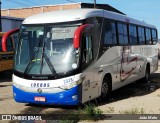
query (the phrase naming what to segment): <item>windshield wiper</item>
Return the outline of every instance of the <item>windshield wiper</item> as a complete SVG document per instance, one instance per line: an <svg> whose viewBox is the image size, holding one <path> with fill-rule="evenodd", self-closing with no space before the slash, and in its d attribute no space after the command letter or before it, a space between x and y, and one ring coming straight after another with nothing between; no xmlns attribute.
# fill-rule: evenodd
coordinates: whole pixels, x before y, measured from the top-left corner
<svg viewBox="0 0 160 123"><path fill-rule="evenodd" d="M35 65L36 60L38 56L40 45L41 41L39 39L38 48L35 53L35 54L30 60L26 68L25 69L24 74L26 74L31 70L33 66L33 61ZM35 61L32 60L36 59L35 60ZM34 59L34 57L35 57L35 58ZM32 65L32 66L31 67L31 65Z"/></svg>
<svg viewBox="0 0 160 123"><path fill-rule="evenodd" d="M26 68L25 69L24 74L27 74L31 69L33 65L32 59L31 59L28 64ZM31 67L31 65L32 65L32 66Z"/></svg>
<svg viewBox="0 0 160 123"><path fill-rule="evenodd" d="M45 48L46 42L44 38L43 42L42 55L41 59L41 63L40 74L42 74L43 64L43 59L44 57L52 73L57 80L59 78L57 73L56 73L55 69L53 65L50 61L46 54L45 53Z"/></svg>
<svg viewBox="0 0 160 123"><path fill-rule="evenodd" d="M43 53L43 55L51 71L57 80L59 78L58 74L57 74L53 65L45 53Z"/></svg>

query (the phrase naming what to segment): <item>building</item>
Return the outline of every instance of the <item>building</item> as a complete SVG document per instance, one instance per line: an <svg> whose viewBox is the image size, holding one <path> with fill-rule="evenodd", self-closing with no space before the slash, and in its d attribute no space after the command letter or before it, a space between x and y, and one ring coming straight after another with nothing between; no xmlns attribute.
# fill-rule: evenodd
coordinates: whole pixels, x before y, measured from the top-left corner
<svg viewBox="0 0 160 123"><path fill-rule="evenodd" d="M6 32L13 29L18 28L19 28L22 23L22 21L25 19L21 18L19 18L4 16L1 17L2 27L2 32Z"/></svg>
<svg viewBox="0 0 160 123"><path fill-rule="evenodd" d="M94 8L94 5L93 4L85 3L70 3L72 4L67 4L51 5L38 6L26 8L7 9L4 9L0 12L2 12L2 16L7 16L19 18L26 18L32 15L45 12L60 10L72 9L83 8ZM114 8L107 4L96 4L96 8L104 9L109 11L113 11L121 14L125 14L124 13Z"/></svg>

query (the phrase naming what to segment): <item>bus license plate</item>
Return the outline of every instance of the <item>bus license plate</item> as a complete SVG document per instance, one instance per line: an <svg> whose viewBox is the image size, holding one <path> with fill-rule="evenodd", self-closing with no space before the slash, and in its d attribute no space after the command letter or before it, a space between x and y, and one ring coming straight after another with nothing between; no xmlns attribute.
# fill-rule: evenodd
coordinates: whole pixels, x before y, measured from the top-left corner
<svg viewBox="0 0 160 123"><path fill-rule="evenodd" d="M46 102L46 98L44 97L34 97L34 100L40 102Z"/></svg>

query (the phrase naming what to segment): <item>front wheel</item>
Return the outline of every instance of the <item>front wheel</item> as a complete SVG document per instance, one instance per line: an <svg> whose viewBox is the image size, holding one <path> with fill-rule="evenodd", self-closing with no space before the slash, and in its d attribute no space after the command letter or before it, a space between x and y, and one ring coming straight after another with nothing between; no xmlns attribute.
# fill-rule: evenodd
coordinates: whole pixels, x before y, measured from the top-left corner
<svg viewBox="0 0 160 123"><path fill-rule="evenodd" d="M108 99L111 93L111 89L112 91L111 86L111 81L110 77L105 77L102 83L101 90L101 94L100 98L101 100L105 100Z"/></svg>
<svg viewBox="0 0 160 123"><path fill-rule="evenodd" d="M149 81L150 69L148 65L146 68L144 79L143 77L142 81L144 81L142 82L149 83Z"/></svg>

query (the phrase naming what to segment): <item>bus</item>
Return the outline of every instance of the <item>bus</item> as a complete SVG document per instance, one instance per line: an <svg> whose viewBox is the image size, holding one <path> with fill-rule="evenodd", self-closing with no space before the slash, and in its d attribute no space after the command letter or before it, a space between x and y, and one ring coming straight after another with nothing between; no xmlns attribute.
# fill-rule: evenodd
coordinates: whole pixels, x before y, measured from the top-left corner
<svg viewBox="0 0 160 123"><path fill-rule="evenodd" d="M13 68L13 64L14 50L14 46L15 48L14 44L14 40L12 36L11 35L8 39L7 37L7 52L3 52L2 49L2 38L5 33L6 32L0 32L0 71L1 73L0 74L2 74L2 72L10 70L14 69Z"/></svg>
<svg viewBox="0 0 160 123"><path fill-rule="evenodd" d="M22 103L41 104L66 105L78 105L99 98L103 100L107 99L111 93L113 91L119 88L135 81L141 79L145 82L148 82L150 74L154 73L158 68L158 56L157 31L156 27L151 25L114 12L98 9L76 9L72 10L67 10L50 12L34 15L25 19L22 24L19 30L19 40L14 59L13 88L14 101ZM3 50L6 50L6 43L3 43Z"/></svg>

